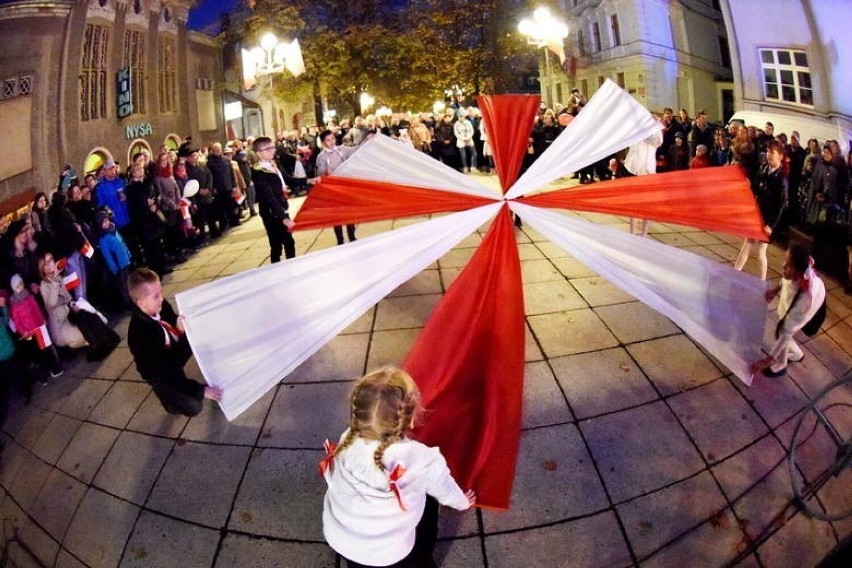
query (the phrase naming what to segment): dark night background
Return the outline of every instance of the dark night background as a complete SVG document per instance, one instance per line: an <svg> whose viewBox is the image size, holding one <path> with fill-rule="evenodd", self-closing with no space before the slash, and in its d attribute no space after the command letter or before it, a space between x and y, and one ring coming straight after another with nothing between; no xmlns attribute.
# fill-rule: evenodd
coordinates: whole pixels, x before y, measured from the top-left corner
<svg viewBox="0 0 852 568"><path fill-rule="evenodd" d="M241 0L201 0L196 8L192 9L189 16L188 27L194 30L207 30L213 25L214 31L218 31L218 25L221 14L234 11L241 2Z"/></svg>

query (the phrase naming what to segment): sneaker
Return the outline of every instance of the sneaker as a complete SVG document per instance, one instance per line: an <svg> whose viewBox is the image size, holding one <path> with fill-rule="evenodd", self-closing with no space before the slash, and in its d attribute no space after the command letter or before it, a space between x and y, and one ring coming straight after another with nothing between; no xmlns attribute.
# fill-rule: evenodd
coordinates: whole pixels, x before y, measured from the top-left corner
<svg viewBox="0 0 852 568"><path fill-rule="evenodd" d="M50 377L53 378L57 378L63 375L64 373L64 369L60 368L59 369L50 371Z"/></svg>
<svg viewBox="0 0 852 568"><path fill-rule="evenodd" d="M762 375L771 378L776 378L784 376L787 372L786 367L778 371L772 371L770 366L761 371Z"/></svg>

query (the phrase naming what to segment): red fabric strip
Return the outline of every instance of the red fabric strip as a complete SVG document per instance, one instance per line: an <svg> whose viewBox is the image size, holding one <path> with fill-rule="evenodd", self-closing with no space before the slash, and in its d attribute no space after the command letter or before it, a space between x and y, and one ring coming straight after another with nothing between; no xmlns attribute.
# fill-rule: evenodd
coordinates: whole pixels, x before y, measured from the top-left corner
<svg viewBox="0 0 852 568"><path fill-rule="evenodd" d="M301 230L398 218L436 213L462 211L495 202L493 200L454 192L335 176L323 176L322 182L314 187L297 215L295 230Z"/></svg>
<svg viewBox="0 0 852 568"><path fill-rule="evenodd" d="M516 181L527 150L534 119L540 103L540 95L502 95L496 96L484 95L477 97L478 105L482 113L502 190L504 194Z"/></svg>
<svg viewBox="0 0 852 568"><path fill-rule="evenodd" d="M764 224L749 184L739 167L731 166L672 172L625 178L584 186L572 187L522 198L523 203L538 206L622 215L689 226L705 230L717 231L765 241Z"/></svg>
<svg viewBox="0 0 852 568"><path fill-rule="evenodd" d="M439 447L448 462L452 473L463 489L473 488L477 494L477 505L499 509L508 509L515 470L520 432L524 366L524 309L519 257L509 209L504 205L475 254L436 308L408 356L403 368L410 372L420 387L426 414L425 422L415 430L414 437L427 445Z"/></svg>

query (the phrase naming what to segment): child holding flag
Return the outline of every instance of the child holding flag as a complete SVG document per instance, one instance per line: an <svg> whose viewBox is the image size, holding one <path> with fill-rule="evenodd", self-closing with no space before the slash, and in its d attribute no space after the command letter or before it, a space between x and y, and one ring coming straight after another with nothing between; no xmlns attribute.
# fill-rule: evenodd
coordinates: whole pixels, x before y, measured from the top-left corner
<svg viewBox="0 0 852 568"><path fill-rule="evenodd" d="M47 324L41 308L35 298L26 288L21 275L15 274L11 279L11 288L13 293L9 300L9 307L11 322L20 337L21 344L24 348L23 352L34 355L32 360L40 360L43 366L47 368L52 378L56 378L64 373L56 351L47 328Z"/></svg>

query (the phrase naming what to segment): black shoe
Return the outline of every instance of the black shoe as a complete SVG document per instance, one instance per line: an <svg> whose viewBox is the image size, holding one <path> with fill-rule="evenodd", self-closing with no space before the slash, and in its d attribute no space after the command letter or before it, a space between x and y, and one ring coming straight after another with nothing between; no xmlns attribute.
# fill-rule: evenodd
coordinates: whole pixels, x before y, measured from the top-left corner
<svg viewBox="0 0 852 568"><path fill-rule="evenodd" d="M769 366L761 371L761 374L767 377L772 378L776 378L784 376L787 372L786 367L778 371L772 371Z"/></svg>

